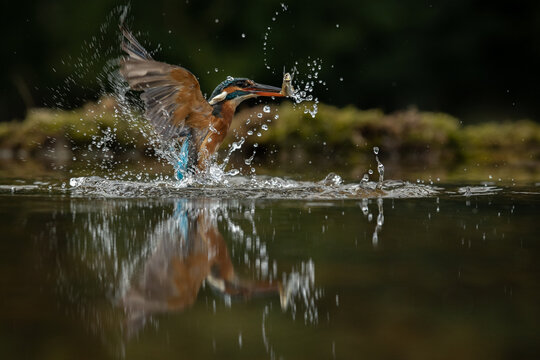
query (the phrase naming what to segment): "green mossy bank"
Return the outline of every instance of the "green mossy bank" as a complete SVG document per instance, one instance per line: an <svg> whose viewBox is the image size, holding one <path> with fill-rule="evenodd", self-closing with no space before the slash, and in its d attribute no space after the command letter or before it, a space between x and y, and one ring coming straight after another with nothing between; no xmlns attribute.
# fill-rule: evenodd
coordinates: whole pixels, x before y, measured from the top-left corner
<svg viewBox="0 0 540 360"><path fill-rule="evenodd" d="M258 144L257 158L264 163L266 157L278 162L289 162L292 157L306 161L325 161L353 164L363 157L372 155L374 147L380 147L382 158L412 164L418 163L445 166L467 163L522 165L536 168L540 167L540 125L529 120L500 123L486 123L463 126L458 119L443 113L422 112L414 109L388 114L376 109L370 110L360 110L351 106L340 108L318 103L318 114L314 117L304 110L311 105L284 103L272 106L270 112L264 112L262 106L240 108L225 144L230 143L242 136L246 137L246 149ZM4 157L17 157L68 156L72 153L102 150L104 146L113 153L131 156L152 156L151 145L143 133L149 133L148 125L140 115L122 112L118 104L111 98L105 98L96 103L90 103L77 110L37 109L30 111L26 119L0 124L0 148Z"/></svg>

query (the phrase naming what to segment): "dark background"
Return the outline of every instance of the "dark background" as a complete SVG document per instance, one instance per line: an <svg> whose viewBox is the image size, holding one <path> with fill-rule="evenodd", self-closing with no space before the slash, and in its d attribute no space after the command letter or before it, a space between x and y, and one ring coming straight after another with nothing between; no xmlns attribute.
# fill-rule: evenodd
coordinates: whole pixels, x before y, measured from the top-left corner
<svg viewBox="0 0 540 360"><path fill-rule="evenodd" d="M320 77L328 85L316 87L315 94L321 101L340 106L353 104L361 108L381 108L388 112L415 106L422 110L447 112L467 122L528 118L540 120L538 67L540 63L540 1L476 1L472 0L422 1L382 0L375 1L335 0L287 1L288 10L283 11L279 1L226 0L210 1L132 1L126 22L149 50L156 50L155 59L185 66L198 76L204 93L209 94L216 85L228 75L250 77L257 81L280 86L283 65L290 69L296 60L304 64L309 57L323 59ZM117 25L122 2L102 0L81 2L69 0L2 1L2 20L0 24L3 36L1 76L0 121L22 118L29 107L38 106L74 107L100 96L106 78L119 54ZM272 26L266 59L272 70L265 68L263 49L264 36L268 26Z"/></svg>

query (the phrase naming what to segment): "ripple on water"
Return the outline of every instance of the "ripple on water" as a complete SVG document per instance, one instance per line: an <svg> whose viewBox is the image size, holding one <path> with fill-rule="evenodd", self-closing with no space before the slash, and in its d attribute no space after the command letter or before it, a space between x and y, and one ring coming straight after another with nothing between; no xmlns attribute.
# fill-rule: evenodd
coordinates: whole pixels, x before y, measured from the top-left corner
<svg viewBox="0 0 540 360"><path fill-rule="evenodd" d="M486 185L482 186L469 186L461 187L456 191L460 195L467 196L489 195L493 195L503 190L502 188L495 186L491 186Z"/></svg>

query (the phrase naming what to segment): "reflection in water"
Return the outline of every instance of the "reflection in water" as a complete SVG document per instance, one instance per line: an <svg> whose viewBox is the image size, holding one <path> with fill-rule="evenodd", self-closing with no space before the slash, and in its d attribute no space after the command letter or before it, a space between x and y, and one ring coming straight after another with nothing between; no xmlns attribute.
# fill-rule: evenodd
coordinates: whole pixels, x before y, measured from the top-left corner
<svg viewBox="0 0 540 360"><path fill-rule="evenodd" d="M291 358L432 358L443 353L462 359L539 358L537 341L540 295L538 283L540 249L536 234L539 198L537 188L491 190L455 187L444 189L437 198L411 199L382 199L285 201L260 200L173 200L169 197L104 199L61 195L4 196L0 202L6 238L3 254L19 260L3 260L9 271L4 281L4 339L13 339L47 358L58 358L58 346L94 358L120 357L125 354L125 358ZM286 312L281 309L280 295L287 307ZM29 328L38 336L29 337Z"/></svg>
<svg viewBox="0 0 540 360"><path fill-rule="evenodd" d="M377 211L376 225L373 232L372 239L372 243L374 247L377 247L379 242L379 234L382 229L384 223L384 219L383 198L378 196L377 201ZM363 215L367 217L370 222L373 220L373 214L369 212L369 208L368 206L370 199L366 198L362 200L360 206L362 210Z"/></svg>
<svg viewBox="0 0 540 360"><path fill-rule="evenodd" d="M300 316L306 324L316 324L319 318L317 303L322 296L322 289L317 288L315 282L315 263L309 258L279 265L270 249L274 240L275 228L271 223L271 214L258 215L254 201L197 199L159 200L118 199L113 201L101 199L92 200L75 198L68 201L69 207L58 212L48 228L50 232L41 236L49 238L62 256L57 258L56 289L61 298L68 299L68 303L60 306L84 322L89 330L112 348L113 352L121 355L129 341L147 328L154 329L167 313L178 314L194 306L197 302L211 304L207 310L216 314L216 296L228 309L234 302L261 299L256 303L262 313L262 339L269 354L274 353L271 343L271 333L266 330L268 317L274 303L293 320ZM57 218L68 215L68 225L60 232ZM262 228L263 234L259 234L258 227Z"/></svg>
<svg viewBox="0 0 540 360"><path fill-rule="evenodd" d="M228 299L249 299L255 296L280 294L282 308L287 308L288 295L283 292L281 281L253 281L241 279L236 275L225 241L218 229L217 222L218 210L212 202L179 200L175 204L175 210L173 216L158 224L148 240L153 244L152 254L147 258L139 272L135 272L129 288L121 298L127 314L130 333L143 323L145 317L154 313L182 310L192 305L196 299L203 282Z"/></svg>
<svg viewBox="0 0 540 360"><path fill-rule="evenodd" d="M377 200L378 213L376 222L376 226L373 233L372 240L373 246L377 247L378 243L378 235L381 230L384 223L383 203L383 199L379 197Z"/></svg>

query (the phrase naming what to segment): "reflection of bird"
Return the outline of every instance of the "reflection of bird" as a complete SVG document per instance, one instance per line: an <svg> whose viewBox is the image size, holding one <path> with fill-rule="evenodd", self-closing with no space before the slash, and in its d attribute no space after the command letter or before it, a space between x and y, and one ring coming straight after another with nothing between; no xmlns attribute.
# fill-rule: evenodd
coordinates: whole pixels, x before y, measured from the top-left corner
<svg viewBox="0 0 540 360"><path fill-rule="evenodd" d="M149 241L156 245L149 257L145 259L142 269L135 273L123 298L123 304L128 315L129 332L137 331L146 317L156 313L183 310L193 305L204 281L220 294L233 298L247 300L256 296L275 295L279 294L282 304L288 300L280 281L255 281L242 279L237 276L224 239L217 227L216 216L206 209L212 207L204 203L192 203L179 199L173 216L157 226Z"/></svg>
<svg viewBox="0 0 540 360"><path fill-rule="evenodd" d="M209 101L204 100L199 84L195 76L185 68L155 61L128 30L122 26L123 37L122 48L128 55L121 63L120 73L127 81L132 89L142 91L141 97L146 107L145 115L165 141L170 142L173 147L176 140L181 146L176 172L179 179L183 178L184 172L205 168L209 158L218 148L226 136L236 108L244 100L258 96L275 97L282 97L281 88L258 84L249 79L231 77L219 84L210 96Z"/></svg>

